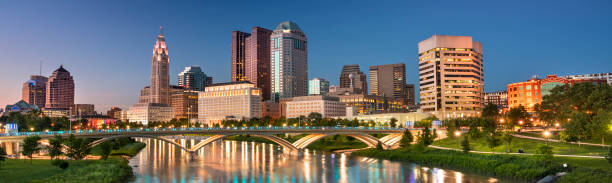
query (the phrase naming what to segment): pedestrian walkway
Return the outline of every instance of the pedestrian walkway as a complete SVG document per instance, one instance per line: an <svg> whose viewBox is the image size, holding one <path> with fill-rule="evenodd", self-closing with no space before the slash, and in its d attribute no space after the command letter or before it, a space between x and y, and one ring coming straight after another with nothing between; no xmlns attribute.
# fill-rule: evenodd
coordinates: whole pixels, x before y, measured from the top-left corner
<svg viewBox="0 0 612 183"><path fill-rule="evenodd" d="M553 139L548 139L536 137L527 136L523 135L514 134L513 136L520 138L523 138L537 140L543 141L556 142L560 142L559 140ZM606 145L590 143L581 143L571 142L571 144L587 145L591 146L608 147L611 145ZM568 143L570 143L569 141Z"/></svg>
<svg viewBox="0 0 612 183"><path fill-rule="evenodd" d="M477 151L470 151L468 152L483 154L496 154L515 155L535 155L537 154L529 153L514 153L496 152ZM575 155L567 155L553 154L553 156L562 157L569 157L588 158L594 158L603 159L606 157L600 156L593 156ZM427 146L433 148L437 149L448 150L458 151L462 151L464 150L451 148L437 146L431 145Z"/></svg>

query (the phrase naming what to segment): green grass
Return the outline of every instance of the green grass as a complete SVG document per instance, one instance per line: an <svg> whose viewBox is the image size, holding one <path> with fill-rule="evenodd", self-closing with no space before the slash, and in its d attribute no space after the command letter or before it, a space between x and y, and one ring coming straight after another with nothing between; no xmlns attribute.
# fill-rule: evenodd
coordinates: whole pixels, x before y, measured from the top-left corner
<svg viewBox="0 0 612 183"><path fill-rule="evenodd" d="M73 182L76 183L86 182L91 183L105 183L126 182L133 178L133 173L131 168L128 164L128 161L122 158L110 158L107 160L100 160L94 161L86 165L79 168L74 168L65 170L65 171L43 179L32 181L34 182L57 183Z"/></svg>
<svg viewBox="0 0 612 183"><path fill-rule="evenodd" d="M608 150L601 147L581 145L580 147L577 145L571 145L571 152L570 149L570 144L561 143L549 142L549 145L553 146L553 151L555 154L576 155L605 155ZM511 146L512 152L516 152L520 149L523 149L525 153L535 153L536 148L540 144L546 144L546 142L544 141L528 139L518 138L515 137L513 141ZM475 139L470 138L470 146L472 150L479 151L491 151L487 144L486 140L483 136L483 138ZM451 148L461 149L461 145L457 143L458 139L456 138L446 138L434 142L432 145ZM496 152L507 152L507 145L503 140L501 145L494 148L493 151Z"/></svg>
<svg viewBox="0 0 612 183"><path fill-rule="evenodd" d="M579 141L582 143L587 143L600 144L603 142L602 141L601 137L594 137L590 139L586 139ZM532 137L545 138L542 133L534 132L522 132L517 134L521 135L528 136ZM604 144L609 145L611 145L612 143L612 134L607 134L609 135L604 136ZM559 136L557 132L554 132L550 137L550 139L559 140Z"/></svg>
<svg viewBox="0 0 612 183"><path fill-rule="evenodd" d="M69 170L82 168L95 161L93 160L81 160L69 161L69 167L65 170L60 169L56 166L51 165L50 160L32 160L32 165L30 165L30 160L25 161L17 159L6 159L6 161L1 165L0 170L0 183L14 183L31 182L31 181L50 177L56 174L58 174Z"/></svg>

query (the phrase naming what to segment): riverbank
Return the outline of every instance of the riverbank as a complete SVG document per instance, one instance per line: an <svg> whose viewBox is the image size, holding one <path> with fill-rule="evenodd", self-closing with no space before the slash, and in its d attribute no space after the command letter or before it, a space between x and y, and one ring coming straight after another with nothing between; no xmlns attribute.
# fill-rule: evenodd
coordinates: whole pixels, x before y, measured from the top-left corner
<svg viewBox="0 0 612 183"><path fill-rule="evenodd" d="M133 172L127 161L123 156L135 156L140 150L146 146L143 142L131 142L111 151L111 156L106 160L66 160L68 163L68 168L62 169L51 164L51 160L47 159L38 159L32 160L32 165L30 165L30 160L16 159L8 159L0 167L0 183L7 182L15 183L38 182L90 182L127 182L133 178ZM99 155L99 147L94 147L90 153L94 155Z"/></svg>
<svg viewBox="0 0 612 183"><path fill-rule="evenodd" d="M612 170L606 160L600 159L568 158L565 157L561 158L556 157L546 164L536 158L516 155L484 154L465 153L461 152L436 149L426 148L421 150L408 150L404 149L388 150L367 149L353 152L352 155L400 161L404 161L418 164L426 166L434 166L459 170L508 179L531 182L536 181L548 175L554 174L558 172L568 172L568 174L560 178L557 182L577 183L582 182L612 182ZM562 166L563 163L568 163L568 169Z"/></svg>

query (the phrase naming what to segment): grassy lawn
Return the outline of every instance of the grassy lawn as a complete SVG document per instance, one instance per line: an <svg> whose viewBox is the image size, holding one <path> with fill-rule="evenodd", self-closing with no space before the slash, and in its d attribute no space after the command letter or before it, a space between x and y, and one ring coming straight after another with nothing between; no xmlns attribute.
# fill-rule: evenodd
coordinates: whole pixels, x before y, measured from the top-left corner
<svg viewBox="0 0 612 183"><path fill-rule="evenodd" d="M576 145L571 145L571 152L570 149L570 144L550 142L548 144L553 146L553 151L555 154L578 155L604 155L608 150L601 147L583 145L579 147ZM536 148L540 144L546 144L546 142L544 141L535 140L518 138L514 138L511 148L512 152L516 152L520 149L523 149L525 153L535 153ZM492 151L487 145L485 137L477 139L470 139L470 146L473 150L480 151ZM451 148L461 149L461 146L457 143L458 139L454 138L446 138L434 142L432 145ZM498 146L493 149L494 152L507 152L507 146L502 140L502 145Z"/></svg>
<svg viewBox="0 0 612 183"><path fill-rule="evenodd" d="M602 143L602 141L601 137L595 137L591 139L582 140L579 142L583 143L587 143L600 144ZM543 137L542 133L534 132L522 132L517 134L527 136L533 137L544 138L546 137ZM604 137L604 144L609 145L611 145L612 143L612 134L610 134L605 136ZM557 132L555 132L551 135L550 139L552 139L559 140L559 136Z"/></svg>
<svg viewBox="0 0 612 183"><path fill-rule="evenodd" d="M56 166L51 165L50 160L33 160L30 166L30 160L25 161L17 159L7 159L0 168L0 183L9 182L13 183L30 182L34 180L37 180L50 177L57 174L67 171L71 169L79 169L84 167L95 161L93 160L83 160L69 161L69 167L65 170L60 169Z"/></svg>

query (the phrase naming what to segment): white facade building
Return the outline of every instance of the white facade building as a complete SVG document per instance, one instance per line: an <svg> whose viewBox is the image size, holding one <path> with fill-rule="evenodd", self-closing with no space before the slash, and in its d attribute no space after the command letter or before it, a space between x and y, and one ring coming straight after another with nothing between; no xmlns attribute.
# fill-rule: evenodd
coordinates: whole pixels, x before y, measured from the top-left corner
<svg viewBox="0 0 612 183"><path fill-rule="evenodd" d="M261 109L262 93L261 89L257 88L250 82L243 81L241 82L223 83L211 85L206 87L204 92L199 92L198 103L198 118L200 123L207 124L218 124L227 119L239 119L260 118L262 111Z"/></svg>
<svg viewBox="0 0 612 183"><path fill-rule="evenodd" d="M128 117L129 122L134 123L138 123L146 125L150 122L167 122L171 120L174 116L173 112L172 107L164 104L152 103L145 103L143 104L136 104L129 109L127 119Z"/></svg>
<svg viewBox="0 0 612 183"><path fill-rule="evenodd" d="M286 118L294 118L302 116L308 116L309 114L314 112L319 113L325 118L341 116L346 116L346 104L341 102L338 97L323 96L319 95L317 96L313 96L293 97L291 101L287 102L286 111Z"/></svg>
<svg viewBox="0 0 612 183"><path fill-rule="evenodd" d="M309 95L324 95L328 93L329 93L330 85L329 81L326 80L322 78L314 78L309 81Z"/></svg>

